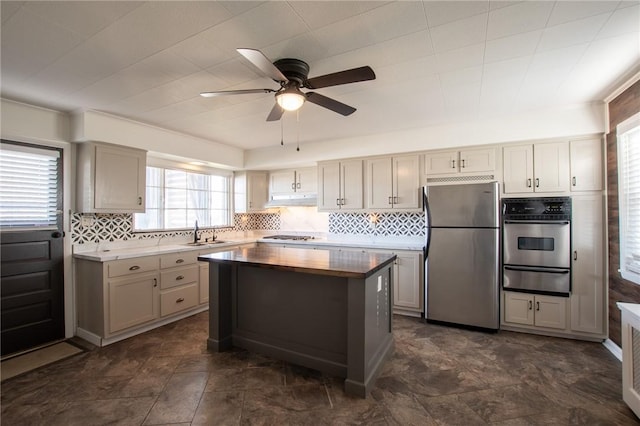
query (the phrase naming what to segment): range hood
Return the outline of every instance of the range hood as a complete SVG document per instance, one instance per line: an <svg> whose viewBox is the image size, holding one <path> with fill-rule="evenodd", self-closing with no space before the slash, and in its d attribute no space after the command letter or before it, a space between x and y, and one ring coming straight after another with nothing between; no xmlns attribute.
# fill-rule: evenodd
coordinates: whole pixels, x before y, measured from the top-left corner
<svg viewBox="0 0 640 426"><path fill-rule="evenodd" d="M317 206L317 194L300 194L294 193L292 194L283 194L271 195L269 200L266 205L266 207L278 207L301 206Z"/></svg>

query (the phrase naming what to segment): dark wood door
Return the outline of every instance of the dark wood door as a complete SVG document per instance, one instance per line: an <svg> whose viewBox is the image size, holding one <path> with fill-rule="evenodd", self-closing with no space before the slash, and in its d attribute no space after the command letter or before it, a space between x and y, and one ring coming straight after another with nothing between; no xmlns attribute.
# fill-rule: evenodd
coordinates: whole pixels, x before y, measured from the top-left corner
<svg viewBox="0 0 640 426"><path fill-rule="evenodd" d="M62 212L62 185L61 154L59 150L8 142L3 140L0 155L0 253L0 326L1 333L0 350L2 356L19 352L62 339L65 335L64 322L64 282ZM41 159L51 151L57 151L47 163Z"/></svg>

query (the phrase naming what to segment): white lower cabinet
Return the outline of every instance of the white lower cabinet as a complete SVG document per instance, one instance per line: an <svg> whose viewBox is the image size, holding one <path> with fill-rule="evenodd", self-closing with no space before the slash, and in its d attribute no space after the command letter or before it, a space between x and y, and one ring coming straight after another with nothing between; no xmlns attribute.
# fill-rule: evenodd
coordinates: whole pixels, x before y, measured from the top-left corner
<svg viewBox="0 0 640 426"><path fill-rule="evenodd" d="M567 328L567 298L542 295L536 295L525 293L504 291L504 322L508 324L514 324L557 329L563 330Z"/></svg>
<svg viewBox="0 0 640 426"><path fill-rule="evenodd" d="M108 298L108 333L111 334L128 328L155 320L159 317L158 300L158 273L141 273L139 274L133 274L125 278L118 278L109 280L107 284Z"/></svg>

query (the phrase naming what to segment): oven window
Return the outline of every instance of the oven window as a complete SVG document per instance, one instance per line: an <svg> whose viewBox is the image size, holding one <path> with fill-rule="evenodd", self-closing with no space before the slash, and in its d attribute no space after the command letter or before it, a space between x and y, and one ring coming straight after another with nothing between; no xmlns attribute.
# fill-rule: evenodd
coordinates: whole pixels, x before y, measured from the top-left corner
<svg viewBox="0 0 640 426"><path fill-rule="evenodd" d="M554 251L554 238L524 237L518 237L518 250L533 250L550 251Z"/></svg>

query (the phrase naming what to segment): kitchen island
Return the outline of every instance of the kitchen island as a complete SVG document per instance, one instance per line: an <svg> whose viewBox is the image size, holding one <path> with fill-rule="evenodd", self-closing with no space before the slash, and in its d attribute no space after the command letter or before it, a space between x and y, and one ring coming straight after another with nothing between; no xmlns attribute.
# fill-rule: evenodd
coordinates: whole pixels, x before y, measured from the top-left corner
<svg viewBox="0 0 640 426"><path fill-rule="evenodd" d="M243 248L200 256L199 261L209 261L210 310L208 348L213 351L225 351L234 346L257 352L345 379L345 393L366 398L385 360L393 350L392 325L392 284L395 255L384 253L369 253L258 246L251 248Z"/></svg>

